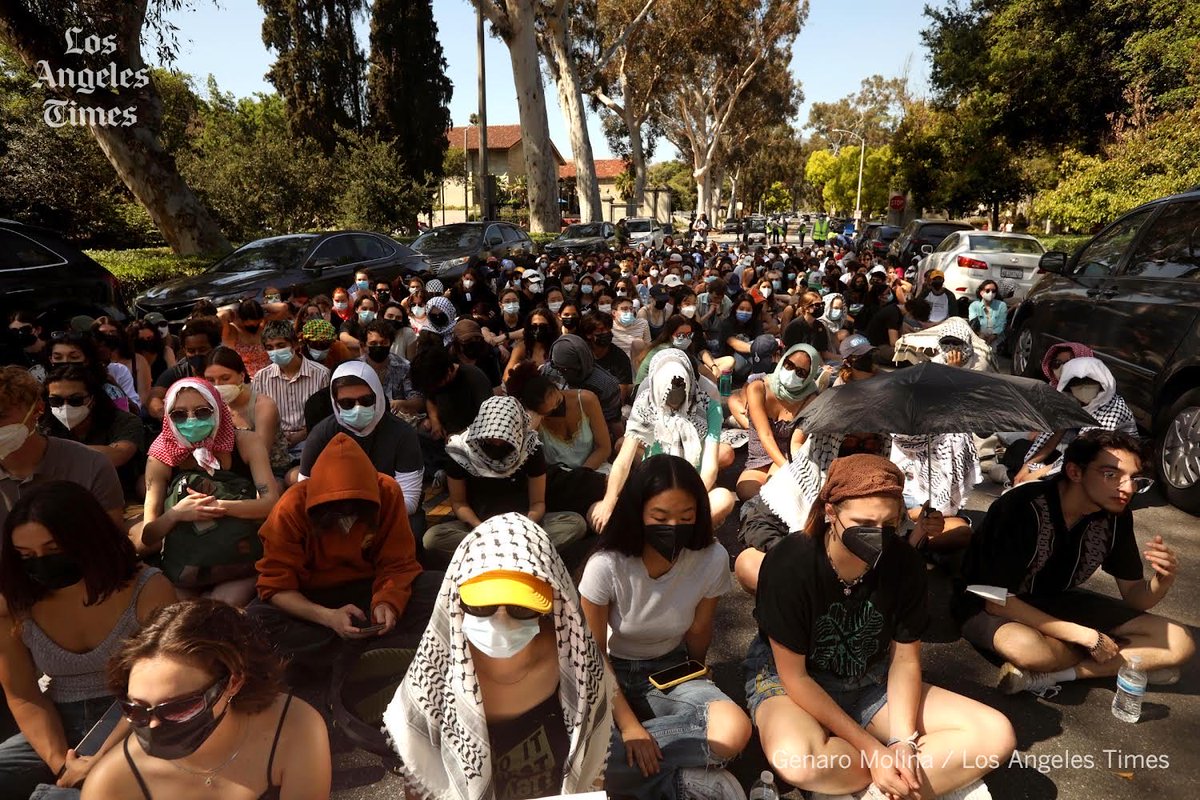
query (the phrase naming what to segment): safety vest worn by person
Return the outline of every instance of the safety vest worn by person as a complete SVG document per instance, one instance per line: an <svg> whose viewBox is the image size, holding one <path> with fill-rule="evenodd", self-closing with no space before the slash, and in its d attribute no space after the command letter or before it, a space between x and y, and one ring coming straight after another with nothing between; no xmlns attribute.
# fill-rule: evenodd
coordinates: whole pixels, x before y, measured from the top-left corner
<svg viewBox="0 0 1200 800"><path fill-rule="evenodd" d="M830 224L828 218L818 218L814 224L813 235L814 241L823 243L828 239L830 232Z"/></svg>

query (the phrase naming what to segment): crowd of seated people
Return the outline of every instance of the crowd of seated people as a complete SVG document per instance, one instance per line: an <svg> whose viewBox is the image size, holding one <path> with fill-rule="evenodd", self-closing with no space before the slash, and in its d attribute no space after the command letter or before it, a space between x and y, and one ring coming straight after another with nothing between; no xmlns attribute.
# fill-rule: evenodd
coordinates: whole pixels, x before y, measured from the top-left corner
<svg viewBox="0 0 1200 800"><path fill-rule="evenodd" d="M1195 651L1188 628L1152 612L1179 575L1178 553L1160 536L1136 538L1130 500L1147 486L1143 448L1111 373L1086 347L1066 342L1046 353L1045 379L1096 419L1095 427L1009 433L1008 491L974 525L963 509L982 476L977 440L967 431L920 438L882 431L805 431L804 411L829 391L880 379L908 331L937 339L934 363L986 371L1004 323L992 281L967 308L934 279L919 297L900 272L833 245L734 248L699 239L689 246L480 262L449 285L411 275L388 281L361 269L350 285L311 299L282 286L219 309L202 300L184 321L58 318L21 309L9 315L0 390L0 676L8 713L0 743L0 798L325 798L331 793L331 722L341 702L335 678L361 657L389 679L379 718L408 797L520 799L602 789L614 798L746 798L730 767L757 738L777 779L817 797L988 798L985 776L1015 749L1013 725L1000 711L924 680L920 640L931 618L926 569L950 571L953 617L972 646L1003 661L998 690L1049 695L1068 681L1107 677L1138 655L1153 685L1175 682ZM754 595L753 640L743 643L745 696L718 686L705 664L723 597L741 589ZM1116 578L1119 601L1079 588L1099 568ZM967 593L975 583L1006 588L1006 604Z"/></svg>

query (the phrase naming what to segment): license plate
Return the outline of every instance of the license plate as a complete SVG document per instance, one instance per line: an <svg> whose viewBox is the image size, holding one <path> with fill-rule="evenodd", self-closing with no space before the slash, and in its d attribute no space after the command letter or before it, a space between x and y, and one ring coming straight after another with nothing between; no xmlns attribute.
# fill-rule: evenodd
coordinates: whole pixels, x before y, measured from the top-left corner
<svg viewBox="0 0 1200 800"><path fill-rule="evenodd" d="M1024 272L1020 269L1013 269L1001 268L1001 274L1003 278L1009 278L1020 279L1024 277Z"/></svg>

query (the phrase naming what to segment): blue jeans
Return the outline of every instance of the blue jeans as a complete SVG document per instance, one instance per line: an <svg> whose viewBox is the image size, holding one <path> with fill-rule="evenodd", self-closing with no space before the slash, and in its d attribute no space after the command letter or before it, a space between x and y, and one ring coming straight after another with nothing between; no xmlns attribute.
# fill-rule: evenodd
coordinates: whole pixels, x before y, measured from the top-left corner
<svg viewBox="0 0 1200 800"><path fill-rule="evenodd" d="M0 799L26 800L39 783L53 784L55 780L54 773L36 752L22 733L18 733L0 744ZM114 698L110 696L82 701L56 704L68 747L78 744L87 733L112 705Z"/></svg>
<svg viewBox="0 0 1200 800"><path fill-rule="evenodd" d="M663 755L657 775L644 777L638 765L629 766L625 747L619 730L614 725L609 761L605 777L605 790L611 796L625 796L648 800L672 800L681 796L679 770L690 767L723 767L724 761L711 754L707 738L708 705L717 701L733 701L708 679L694 679L663 692L650 685L648 678L651 674L685 662L689 658L682 647L662 657L644 660L628 660L615 657L610 658L617 681L627 701L657 743Z"/></svg>

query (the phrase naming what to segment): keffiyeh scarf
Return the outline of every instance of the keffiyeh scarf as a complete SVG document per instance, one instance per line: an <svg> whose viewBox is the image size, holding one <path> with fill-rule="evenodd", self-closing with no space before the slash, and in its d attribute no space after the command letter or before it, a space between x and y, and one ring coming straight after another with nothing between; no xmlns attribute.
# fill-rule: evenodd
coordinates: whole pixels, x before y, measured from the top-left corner
<svg viewBox="0 0 1200 800"><path fill-rule="evenodd" d="M548 582L554 589L553 617L559 660L559 696L569 743L567 764L560 793L587 792L606 767L611 733L614 682L584 620L578 593L566 568L543 529L521 514L510 513L488 519L461 542L446 572L431 618L407 674L384 715L384 726L399 757L403 779L410 796L443 800L482 800L493 797L492 758L482 695L469 647L462 631L463 613L457 588L466 580L494 570L516 570Z"/></svg>
<svg viewBox="0 0 1200 800"><path fill-rule="evenodd" d="M148 455L169 466L176 467L193 455L198 465L210 475L221 468L217 453L232 453L236 443L236 434L228 407L208 381L200 378L184 378L173 383L166 393L162 431L150 446ZM214 410L215 429L209 437L196 444L192 444L179 433L169 416L174 407L179 393L185 389L198 392Z"/></svg>
<svg viewBox="0 0 1200 800"><path fill-rule="evenodd" d="M1093 357L1077 355L1064 365L1056 389L1066 394L1068 385L1075 379L1084 378L1096 381L1101 387L1100 393L1083 409L1097 419L1098 425L1069 430L1063 435L1057 447L1059 458L1048 466L1052 468L1044 475L1055 471L1061 464L1061 455L1069 444L1081 433L1096 428L1113 431L1120 431L1137 436L1136 421L1124 400L1116 393L1115 379L1102 361ZM1053 432L1043 432L1034 442L1028 451L1031 457L1053 436ZM1073 347L1083 347L1069 343Z"/></svg>
<svg viewBox="0 0 1200 800"><path fill-rule="evenodd" d="M518 470L540 445L539 436L531 429L529 415L515 397L493 396L484 401L474 421L465 431L452 435L446 445L447 454L469 473L478 477L507 478ZM489 456L481 446L481 441L496 438L512 445L513 451L502 460L498 461Z"/></svg>
<svg viewBox="0 0 1200 800"><path fill-rule="evenodd" d="M627 424L626 433L640 441L648 448L655 446L663 453L680 456L698 468L701 462L704 440L708 433L708 397L700 390L689 356L676 348L667 348L656 354L651 361L646 384L636 397ZM677 378L683 380L685 396L683 404L678 410L668 409L666 400Z"/></svg>
<svg viewBox="0 0 1200 800"><path fill-rule="evenodd" d="M818 390L817 379L821 373L822 360L819 353L812 346L805 344L797 344L787 349L771 373L766 376L767 387L778 399L784 402L797 403ZM810 362L809 373L798 389L790 389L782 384L780 379L785 373L791 371L785 369L785 363L798 352L804 352L809 358Z"/></svg>
<svg viewBox="0 0 1200 800"><path fill-rule="evenodd" d="M973 438L968 432L930 436L893 435L890 460L906 475L905 493L919 504L929 501L931 508L948 516L956 515L967 500L973 487L982 480L977 451Z"/></svg>
<svg viewBox="0 0 1200 800"><path fill-rule="evenodd" d="M824 484L830 466L837 457L844 436L840 434L818 434L809 436L797 452L793 454L789 464L769 478L760 491L760 496L768 509L787 525L789 532L796 532L804 529L813 506Z"/></svg>

